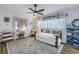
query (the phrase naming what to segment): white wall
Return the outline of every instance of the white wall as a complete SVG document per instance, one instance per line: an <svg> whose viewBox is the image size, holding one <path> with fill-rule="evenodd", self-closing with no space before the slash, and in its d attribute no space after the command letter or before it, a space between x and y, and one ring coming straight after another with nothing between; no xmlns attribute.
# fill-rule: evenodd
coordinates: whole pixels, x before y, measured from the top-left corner
<svg viewBox="0 0 79 59"><path fill-rule="evenodd" d="M22 17L22 15L20 15L20 14L15 12L2 7L0 7L0 32L4 30L13 30L12 25L12 17ZM10 21L7 25L7 23L4 23L4 17L10 17Z"/></svg>
<svg viewBox="0 0 79 59"><path fill-rule="evenodd" d="M15 30L14 29L12 25L13 21L12 23L13 17L23 18L21 19L26 19L27 20L27 24L25 32L27 37L27 34L28 36L30 32L32 27L31 22L33 18L34 20L34 17L27 15L26 15L19 13L16 12L8 9L0 6L0 32L7 30L11 31ZM10 21L7 25L7 23L4 23L4 17L10 17Z"/></svg>
<svg viewBox="0 0 79 59"><path fill-rule="evenodd" d="M66 22L68 23L66 24L71 24L72 21L76 18L78 18L79 20L79 7L77 7L72 9L66 10L65 11L67 14L68 12L68 17Z"/></svg>

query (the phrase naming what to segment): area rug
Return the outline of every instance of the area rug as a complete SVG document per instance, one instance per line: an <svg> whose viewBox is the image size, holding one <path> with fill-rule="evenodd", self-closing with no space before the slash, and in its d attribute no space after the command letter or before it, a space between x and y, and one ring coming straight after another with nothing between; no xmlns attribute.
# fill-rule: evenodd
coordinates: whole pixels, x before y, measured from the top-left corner
<svg viewBox="0 0 79 59"><path fill-rule="evenodd" d="M12 41L7 43L7 49L9 54L57 54L57 48L54 47L43 42L36 40L35 41L33 37L30 37L28 38L17 40Z"/></svg>

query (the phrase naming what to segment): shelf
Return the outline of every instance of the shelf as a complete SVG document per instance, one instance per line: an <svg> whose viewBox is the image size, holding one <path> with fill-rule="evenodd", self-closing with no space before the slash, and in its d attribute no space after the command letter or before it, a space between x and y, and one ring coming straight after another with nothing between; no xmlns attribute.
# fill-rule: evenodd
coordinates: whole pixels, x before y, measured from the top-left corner
<svg viewBox="0 0 79 59"><path fill-rule="evenodd" d="M66 36L71 37L79 38L79 36L69 35Z"/></svg>
<svg viewBox="0 0 79 59"><path fill-rule="evenodd" d="M67 33L78 34L79 34L79 32L73 31L67 31Z"/></svg>
<svg viewBox="0 0 79 59"><path fill-rule="evenodd" d="M67 40L67 42L69 42L79 44L79 40L78 42L73 40Z"/></svg>
<svg viewBox="0 0 79 59"><path fill-rule="evenodd" d="M75 46L79 47L79 28L71 27L69 28L67 28L67 41L69 44L70 45L73 47L77 47Z"/></svg>
<svg viewBox="0 0 79 59"><path fill-rule="evenodd" d="M67 27L67 29L78 30L79 30L79 27Z"/></svg>

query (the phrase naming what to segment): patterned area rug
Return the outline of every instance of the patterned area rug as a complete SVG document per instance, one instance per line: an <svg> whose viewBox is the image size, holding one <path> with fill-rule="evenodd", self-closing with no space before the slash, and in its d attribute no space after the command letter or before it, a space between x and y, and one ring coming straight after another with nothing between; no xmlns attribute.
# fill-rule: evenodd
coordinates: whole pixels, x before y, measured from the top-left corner
<svg viewBox="0 0 79 59"><path fill-rule="evenodd" d="M29 38L18 40L12 41L7 43L7 49L9 54L56 54L57 53L57 49L56 48L52 46L37 40L33 40L35 39L33 37L29 37Z"/></svg>

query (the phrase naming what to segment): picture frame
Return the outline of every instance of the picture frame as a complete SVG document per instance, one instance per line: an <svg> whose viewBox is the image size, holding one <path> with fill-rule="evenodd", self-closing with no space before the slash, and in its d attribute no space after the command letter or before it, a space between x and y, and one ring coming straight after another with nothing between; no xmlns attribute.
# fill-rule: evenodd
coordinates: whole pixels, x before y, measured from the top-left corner
<svg viewBox="0 0 79 59"><path fill-rule="evenodd" d="M10 17L4 17L4 22L5 22L9 23L10 21Z"/></svg>

